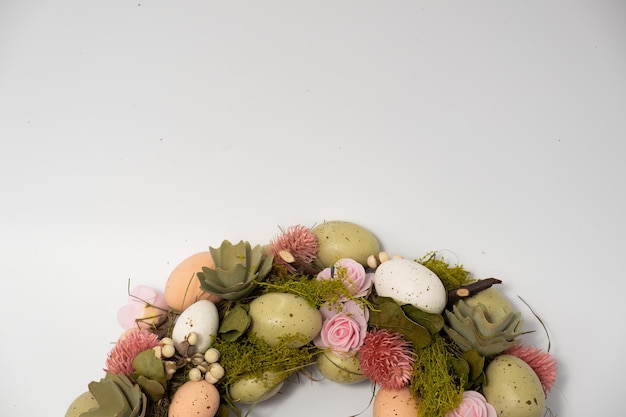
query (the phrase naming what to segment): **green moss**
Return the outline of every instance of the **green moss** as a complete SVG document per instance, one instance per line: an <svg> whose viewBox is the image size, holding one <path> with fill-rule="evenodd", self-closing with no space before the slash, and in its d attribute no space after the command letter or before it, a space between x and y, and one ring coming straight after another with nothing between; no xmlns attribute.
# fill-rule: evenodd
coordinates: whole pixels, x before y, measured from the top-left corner
<svg viewBox="0 0 626 417"><path fill-rule="evenodd" d="M261 377L265 371L284 372L286 377L314 363L316 356L319 352L319 348L309 345L299 348L290 348L286 346L287 340L275 347L271 347L260 339L251 337L239 338L236 342L228 342L221 339L216 340L212 346L221 352L220 363L225 368L225 376L219 382L219 386L224 387L228 386L243 376Z"/></svg>
<svg viewBox="0 0 626 417"><path fill-rule="evenodd" d="M443 417L449 412L457 408L461 402L462 398L464 382L458 379L453 369L453 363L456 358L447 348L445 339L437 335L429 346L417 352L417 359L414 363L414 370L411 382L411 391L418 392L421 397L419 417Z"/></svg>
<svg viewBox="0 0 626 417"><path fill-rule="evenodd" d="M417 261L426 267L438 276L448 291L455 289L474 280L472 280L468 271L464 269L462 265L450 266L443 257L437 258L436 252L430 252Z"/></svg>
<svg viewBox="0 0 626 417"><path fill-rule="evenodd" d="M305 299L309 305L315 308L319 308L323 303L337 303L340 299L351 298L350 290L344 284L340 274L334 279L326 279L320 280L304 275L292 275L288 273L281 267L275 266L272 274L266 282L259 283L264 292L278 292L295 294ZM337 268L338 273L340 273L341 268Z"/></svg>

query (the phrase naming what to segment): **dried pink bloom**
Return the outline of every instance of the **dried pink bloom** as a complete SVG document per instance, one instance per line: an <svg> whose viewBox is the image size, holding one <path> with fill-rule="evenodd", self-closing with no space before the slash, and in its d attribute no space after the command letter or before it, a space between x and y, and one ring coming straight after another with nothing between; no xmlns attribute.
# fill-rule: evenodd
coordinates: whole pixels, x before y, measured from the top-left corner
<svg viewBox="0 0 626 417"><path fill-rule="evenodd" d="M123 334L109 354L106 363L105 372L111 372L117 374L123 374L130 378L130 375L134 370L132 363L136 356L141 352L159 345L159 340L157 335L146 330L141 330L137 329L128 331Z"/></svg>
<svg viewBox="0 0 626 417"><path fill-rule="evenodd" d="M318 250L318 241L309 228L301 225L291 226L276 237L270 241L268 252L274 257L274 263L282 265L291 273L295 273L299 267L306 268L316 258L316 254Z"/></svg>
<svg viewBox="0 0 626 417"><path fill-rule="evenodd" d="M504 353L518 357L527 363L535 372L539 378L545 394L549 393L554 385L557 375L557 365L556 361L549 353L535 347L531 347L518 344L507 349Z"/></svg>
<svg viewBox="0 0 626 417"><path fill-rule="evenodd" d="M372 329L366 336L363 344L358 352L358 357L360 366L365 376L385 389L398 390L406 386L409 382L412 374L414 358L411 349L411 344L403 338L401 334L384 329Z"/></svg>

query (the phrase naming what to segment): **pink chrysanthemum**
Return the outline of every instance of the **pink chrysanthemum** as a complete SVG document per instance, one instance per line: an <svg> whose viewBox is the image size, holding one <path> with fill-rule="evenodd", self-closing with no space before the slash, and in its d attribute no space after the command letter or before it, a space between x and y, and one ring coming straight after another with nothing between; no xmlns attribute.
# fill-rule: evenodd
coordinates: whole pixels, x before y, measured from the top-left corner
<svg viewBox="0 0 626 417"><path fill-rule="evenodd" d="M289 226L286 231L282 231L280 234L270 241L269 249L269 253L274 256L274 262L284 266L290 273L295 273L299 267L305 268L316 258L316 254L318 250L318 241L309 228L301 225Z"/></svg>
<svg viewBox="0 0 626 417"><path fill-rule="evenodd" d="M535 347L530 347L522 345L516 345L506 350L504 353L518 357L527 363L535 372L539 378L545 394L549 393L555 382L557 374L557 362L550 354Z"/></svg>
<svg viewBox="0 0 626 417"><path fill-rule="evenodd" d="M398 390L406 386L409 382L412 374L414 357L410 348L411 344L403 338L400 334L384 329L372 329L366 336L363 343L358 352L358 357L360 366L365 376L385 389Z"/></svg>
<svg viewBox="0 0 626 417"><path fill-rule="evenodd" d="M107 358L105 372L109 372L117 374L123 374L130 378L130 375L134 370L132 363L136 356L141 352L159 345L159 340L157 335L146 330L131 330L123 335L117 342L114 348L112 349Z"/></svg>

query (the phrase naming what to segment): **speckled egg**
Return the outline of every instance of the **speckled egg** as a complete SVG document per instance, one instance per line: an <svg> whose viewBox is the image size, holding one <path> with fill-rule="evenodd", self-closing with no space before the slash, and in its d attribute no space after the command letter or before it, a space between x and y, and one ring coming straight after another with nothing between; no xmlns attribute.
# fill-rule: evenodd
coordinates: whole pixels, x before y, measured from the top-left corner
<svg viewBox="0 0 626 417"><path fill-rule="evenodd" d="M507 313L513 312L513 308L509 301L500 291L493 287L491 287L470 297L464 298L464 302L471 307L481 304L485 307L490 314L500 309Z"/></svg>
<svg viewBox="0 0 626 417"><path fill-rule="evenodd" d="M228 392L233 401L244 404L252 404L266 400L277 394L284 384L284 378L283 374L267 371L259 378L253 376L240 378L231 384L228 388Z"/></svg>
<svg viewBox="0 0 626 417"><path fill-rule="evenodd" d="M271 346L277 346L281 339L288 338L294 338L287 345L293 348L298 348L308 343L316 337L322 326L322 316L318 309L313 307L303 298L294 294L280 293L266 293L254 299L249 305L249 315L251 319L250 333L262 339Z"/></svg>
<svg viewBox="0 0 626 417"><path fill-rule="evenodd" d="M199 381L187 381L176 391L169 406L168 417L213 417L217 414L220 403L220 396L219 392L215 386L204 379Z"/></svg>
<svg viewBox="0 0 626 417"><path fill-rule="evenodd" d="M410 304L426 312L437 314L441 314L447 305L447 292L441 280L428 268L413 260L401 258L402 259L392 259L382 263L375 271L374 285L378 295L391 298L400 304Z"/></svg>
<svg viewBox="0 0 626 417"><path fill-rule="evenodd" d="M167 305L174 310L179 312L183 311L193 303L200 300L208 300L213 302L217 302L221 300L220 296L205 292L200 287L200 282L196 274L202 271L203 266L214 268L215 264L209 251L194 254L185 259L177 265L171 273L166 283L164 290L164 295Z"/></svg>
<svg viewBox="0 0 626 417"><path fill-rule="evenodd" d="M326 378L332 381L345 384L354 384L365 380L366 378L360 366L358 358L356 355L350 355L344 356L335 354L331 351L320 353L317 360L317 366L321 374Z"/></svg>
<svg viewBox="0 0 626 417"><path fill-rule="evenodd" d="M483 393L488 402L496 409L498 417L540 417L544 414L545 402L545 395L540 380L532 368L521 359L512 355L504 354L496 357L485 369L486 382L483 386Z"/></svg>
<svg viewBox="0 0 626 417"><path fill-rule="evenodd" d="M317 267L322 268L330 267L341 258L350 258L366 266L368 256L379 253L380 249L380 245L376 237L367 229L357 224L345 221L327 221L311 229L312 234L317 238L319 247L317 254L317 259L313 262Z"/></svg>
<svg viewBox="0 0 626 417"><path fill-rule="evenodd" d="M96 408L98 407L98 402L90 391L86 391L80 395L71 403L66 412L65 417L79 417L81 414Z"/></svg>
<svg viewBox="0 0 626 417"><path fill-rule="evenodd" d="M389 390L381 388L377 393L373 405L373 417L418 417L418 403L408 388L403 388L399 390Z"/></svg>
<svg viewBox="0 0 626 417"><path fill-rule="evenodd" d="M184 310L177 319L172 332L172 337L175 347L182 354L186 353L181 349L181 343L187 339L188 335L192 332L196 333L198 339L195 345L196 351L203 353L211 346L219 328L219 314L215 304L207 300L201 300L194 303Z"/></svg>

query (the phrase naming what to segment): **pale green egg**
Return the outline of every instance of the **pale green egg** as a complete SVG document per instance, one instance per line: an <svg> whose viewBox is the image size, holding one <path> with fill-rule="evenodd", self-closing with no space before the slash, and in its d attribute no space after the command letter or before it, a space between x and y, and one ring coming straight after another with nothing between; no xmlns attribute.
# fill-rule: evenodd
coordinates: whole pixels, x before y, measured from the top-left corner
<svg viewBox="0 0 626 417"><path fill-rule="evenodd" d="M545 395L540 381L534 370L523 360L513 355L503 354L495 358L487 367L485 371L486 382L483 386L483 393L488 402L495 408L498 417L540 417L544 415L545 401Z"/></svg>
<svg viewBox="0 0 626 417"><path fill-rule="evenodd" d="M282 374L271 372L265 372L261 378L251 376L239 379L230 385L228 388L229 395L235 403L252 404L269 399L277 393L282 388L284 381Z"/></svg>
<svg viewBox="0 0 626 417"><path fill-rule="evenodd" d="M254 299L249 305L249 315L251 319L250 333L260 338L273 347L277 346L282 340L288 341L287 346L297 348L307 344L314 339L322 328L322 316L318 309L313 307L303 298L294 294L280 293L266 293Z"/></svg>
<svg viewBox="0 0 626 417"><path fill-rule="evenodd" d="M470 297L465 298L464 300L467 305L471 307L481 304L486 308L488 313L492 314L498 310L502 309L503 312L507 314L514 311L512 306L507 298L498 290L493 286Z"/></svg>
<svg viewBox="0 0 626 417"><path fill-rule="evenodd" d="M65 417L77 417L86 412L98 407L98 403L90 391L86 391L77 397L70 405L66 412Z"/></svg>
<svg viewBox="0 0 626 417"><path fill-rule="evenodd" d="M367 267L367 258L371 255L377 255L380 251L380 245L378 240L372 232L357 224L345 221L328 221L314 227L311 231L317 238L319 247L317 254L317 258L314 263L318 267L323 268L332 266L338 260L344 258L350 258Z"/></svg>
<svg viewBox="0 0 626 417"><path fill-rule="evenodd" d="M324 352L319 355L317 361L317 365L320 372L324 377L332 381L345 384L352 384L360 382L366 379L363 373L356 355L340 356L330 351L328 352Z"/></svg>

